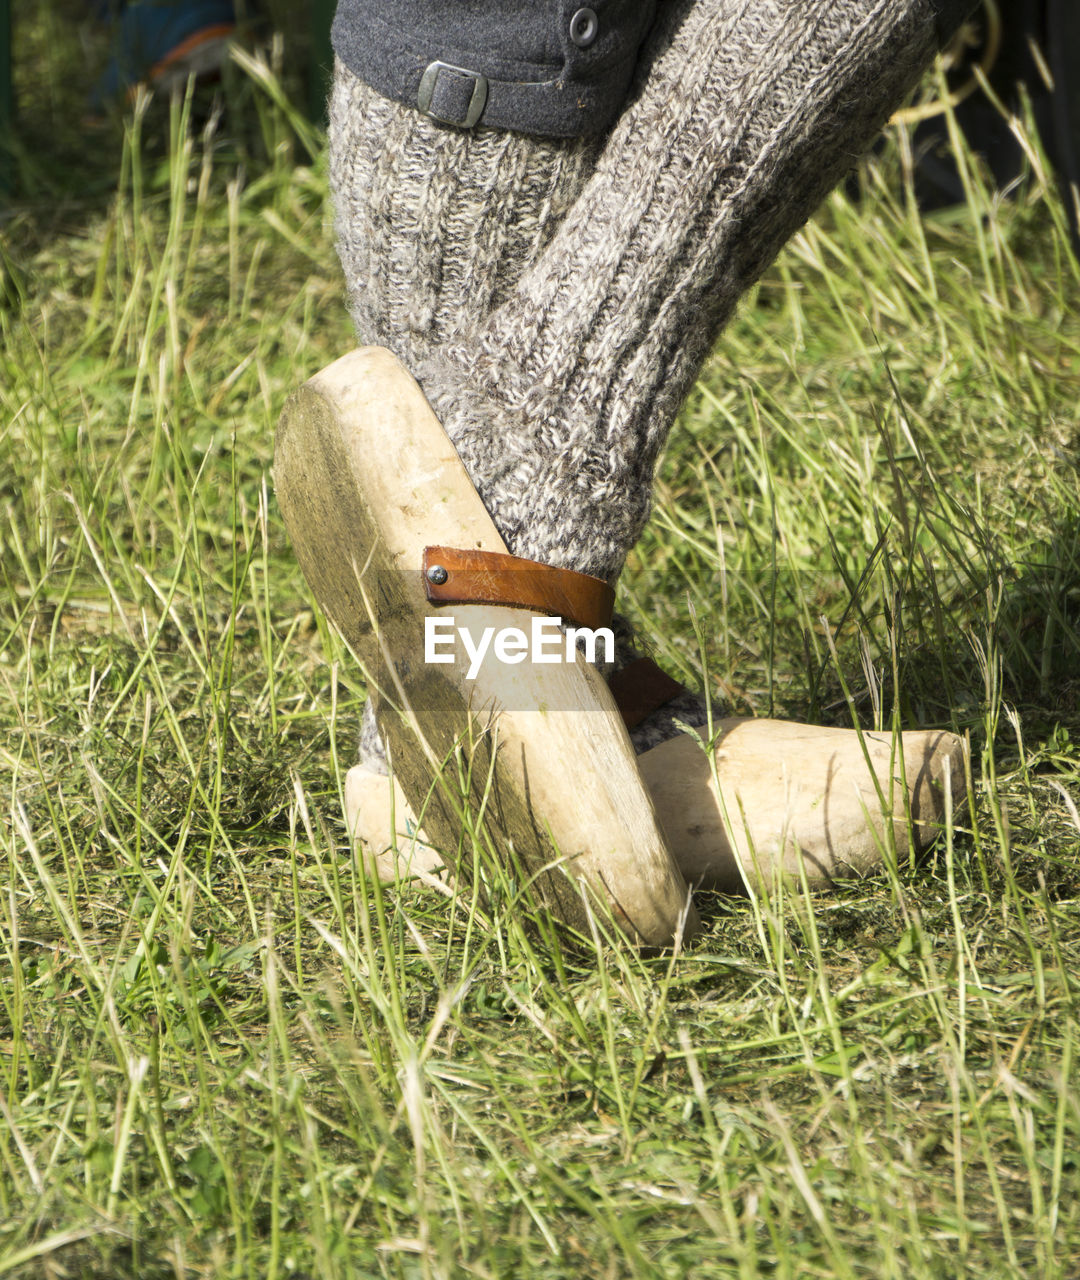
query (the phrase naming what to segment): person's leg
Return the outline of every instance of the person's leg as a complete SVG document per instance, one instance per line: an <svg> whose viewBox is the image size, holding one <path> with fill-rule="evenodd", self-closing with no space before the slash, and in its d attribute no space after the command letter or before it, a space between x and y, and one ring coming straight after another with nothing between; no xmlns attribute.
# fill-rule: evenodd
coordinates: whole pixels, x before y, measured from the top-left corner
<svg viewBox="0 0 1080 1280"><path fill-rule="evenodd" d="M635 94L596 161L596 144L447 128L377 95L339 68L331 119L331 157L341 254L360 336L391 347L418 377L511 551L525 557L614 579L648 517L654 465L676 412L737 299L858 156L928 62L943 34L938 7L927 0L813 0L797 5L759 0L679 0L666 6L643 54ZM638 732L640 748L676 732L672 717L660 715ZM695 718L690 704L678 708L680 718Z"/></svg>
<svg viewBox="0 0 1080 1280"><path fill-rule="evenodd" d="M596 139L543 139L486 127L468 131L441 125L411 108L386 99L362 82L340 62L336 62L329 114L329 157L338 249L357 335L363 343L388 347L413 371L450 342L470 342L493 310L504 302L524 271L535 263L592 172L601 143ZM359 760L379 773L386 770L372 703L367 703L361 728Z"/></svg>
<svg viewBox="0 0 1080 1280"><path fill-rule="evenodd" d="M619 119L588 182L544 252L474 335L452 341L413 368L505 540L519 556L614 579L647 520L654 466L676 412L740 296L860 154L928 63L939 42L938 6L919 0L678 0L665 6L644 53L635 97Z"/></svg>
<svg viewBox="0 0 1080 1280"><path fill-rule="evenodd" d="M862 150L927 62L943 33L936 7L925 0L824 0L798 5L742 0L681 0L668 6L644 53L635 94L594 164L596 146L448 129L382 100L338 71L331 160L343 261L362 340L383 342L403 358L420 381L504 539L517 555L614 579L647 517L653 469L669 427L706 353L741 295Z"/></svg>

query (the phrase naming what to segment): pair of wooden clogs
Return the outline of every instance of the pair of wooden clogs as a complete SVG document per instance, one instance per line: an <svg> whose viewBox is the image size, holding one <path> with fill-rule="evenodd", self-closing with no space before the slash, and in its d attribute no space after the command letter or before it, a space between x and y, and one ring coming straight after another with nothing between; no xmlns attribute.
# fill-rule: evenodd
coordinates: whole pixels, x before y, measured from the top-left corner
<svg viewBox="0 0 1080 1280"><path fill-rule="evenodd" d="M631 940L660 947L696 927L690 888L699 885L731 890L802 872L812 886L878 866L887 847L903 853L932 839L942 820L946 785L964 794L961 741L947 732L875 734L745 718L719 720L711 749L688 733L635 757L622 717L601 674L576 649L558 660L534 661L512 643L488 647L486 661L432 661L427 619L453 617L455 628L475 638L527 633L529 595L498 586L500 569L470 583L454 605L432 597L432 583L448 574L424 549L457 548L504 566L507 549L418 385L389 351L366 347L343 357L307 383L288 403L279 429L274 469L278 500L303 572L316 597L365 667L392 767L393 780L358 765L346 780L347 815L373 870L387 879L408 871L430 874L459 848L470 808L531 877L540 899L565 923L584 929L590 906L610 913Z"/></svg>

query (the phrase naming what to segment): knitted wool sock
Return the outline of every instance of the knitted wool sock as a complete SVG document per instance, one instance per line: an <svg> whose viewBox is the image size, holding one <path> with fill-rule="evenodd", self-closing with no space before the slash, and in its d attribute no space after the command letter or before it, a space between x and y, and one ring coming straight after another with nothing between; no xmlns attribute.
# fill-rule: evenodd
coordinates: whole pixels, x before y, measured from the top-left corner
<svg viewBox="0 0 1080 1280"><path fill-rule="evenodd" d="M942 35L937 4L922 0L671 0L649 39L632 99L604 147L594 172L543 254L468 341L451 341L414 370L496 524L514 554L614 579L647 520L655 462L676 412L739 297L860 154L928 63Z"/></svg>
<svg viewBox="0 0 1080 1280"><path fill-rule="evenodd" d="M595 139L541 139L494 129L461 130L440 125L418 111L383 98L337 62L329 109L329 159L338 247L354 322L361 341L390 348L411 371L450 341L469 342L481 324L506 298L525 270L536 261L592 171L601 144Z"/></svg>

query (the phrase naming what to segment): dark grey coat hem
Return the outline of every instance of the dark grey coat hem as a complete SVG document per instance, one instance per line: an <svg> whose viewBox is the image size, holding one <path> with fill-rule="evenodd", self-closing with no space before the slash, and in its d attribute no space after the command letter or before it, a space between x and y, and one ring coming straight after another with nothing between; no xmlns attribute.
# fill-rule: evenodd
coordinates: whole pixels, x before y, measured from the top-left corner
<svg viewBox="0 0 1080 1280"><path fill-rule="evenodd" d="M463 125L480 107L476 123L539 135L571 137L604 131L618 114L627 95L640 47L653 20L657 0L596 0L586 9L575 0L505 0L501 4L472 0L340 0L332 31L335 53L352 72L378 92L405 105L417 107L425 74L434 63L465 70L430 70L428 112L449 123Z"/></svg>
<svg viewBox="0 0 1080 1280"><path fill-rule="evenodd" d="M467 127L478 124L538 135L573 137L606 131L621 110L630 86L639 52L655 16L658 0L593 0L585 7L577 0L339 0L331 35L336 54L353 73L384 97L423 110L446 123ZM939 42L945 43L978 0L928 0L936 14Z"/></svg>

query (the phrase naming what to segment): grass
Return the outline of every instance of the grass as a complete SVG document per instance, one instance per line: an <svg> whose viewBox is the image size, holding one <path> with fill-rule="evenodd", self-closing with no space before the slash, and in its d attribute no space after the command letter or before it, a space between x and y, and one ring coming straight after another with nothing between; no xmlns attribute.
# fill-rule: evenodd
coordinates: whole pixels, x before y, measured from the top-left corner
<svg viewBox="0 0 1080 1280"><path fill-rule="evenodd" d="M685 1276L1070 1277L1080 1272L1080 1022L1080 536L1078 271L1059 194L1032 139L1028 179L1008 200L990 191L967 152L969 205L922 218L908 197L902 132L792 243L747 300L697 384L663 462L655 513L623 590L664 663L688 680L702 679L701 633L712 684L740 711L842 723L950 726L971 738L968 802L928 858L818 896L701 900L705 929L683 954L642 957L620 944L556 937L513 905L368 884L342 833L339 781L351 760L362 684L296 571L268 483L274 421L288 392L352 343L332 246L321 147L269 69L236 70L222 101L145 105L87 149L64 123L78 110L80 79L25 69L79 64L58 2L24 29L42 63L18 59L32 142L15 157L21 185L4 224L0 370L0 1277Z"/></svg>

